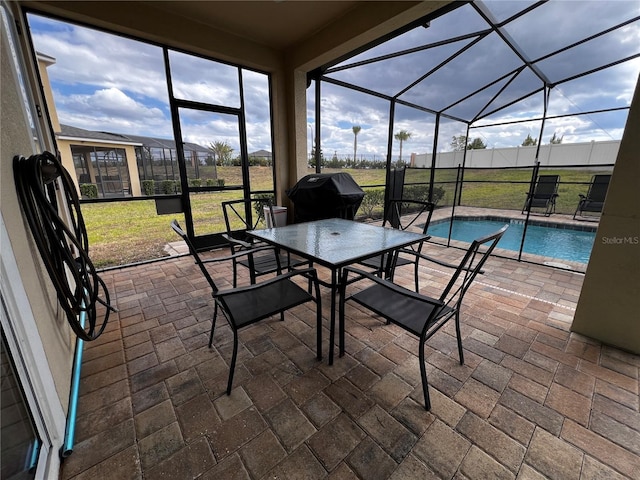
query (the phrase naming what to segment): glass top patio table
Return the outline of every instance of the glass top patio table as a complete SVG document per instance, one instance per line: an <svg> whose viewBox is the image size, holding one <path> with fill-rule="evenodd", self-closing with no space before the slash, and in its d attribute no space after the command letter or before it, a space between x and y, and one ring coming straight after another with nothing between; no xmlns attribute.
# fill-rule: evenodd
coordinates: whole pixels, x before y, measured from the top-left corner
<svg viewBox="0 0 640 480"><path fill-rule="evenodd" d="M427 235L348 220L340 219L326 219L267 229L250 231L249 234L268 243L300 255L328 268L340 268L370 257L429 239Z"/></svg>
<svg viewBox="0 0 640 480"><path fill-rule="evenodd" d="M248 234L267 243L278 247L308 259L331 270L331 284L323 284L331 288L331 303L329 365L333 362L336 295L338 289L341 270L344 267L368 258L427 240L429 236L424 234L390 228L348 220L335 218L314 221L266 229L249 231ZM340 357L344 352L344 326L340 324Z"/></svg>

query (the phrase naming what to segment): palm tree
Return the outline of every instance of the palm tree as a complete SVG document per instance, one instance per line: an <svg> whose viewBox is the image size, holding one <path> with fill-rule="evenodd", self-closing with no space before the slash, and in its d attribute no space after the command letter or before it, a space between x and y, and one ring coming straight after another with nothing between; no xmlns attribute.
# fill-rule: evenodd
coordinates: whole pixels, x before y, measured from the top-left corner
<svg viewBox="0 0 640 480"><path fill-rule="evenodd" d="M354 166L356 161L357 145L357 136L360 131L361 131L361 127L359 126L352 126L352 130L354 134L354 153L353 158Z"/></svg>
<svg viewBox="0 0 640 480"><path fill-rule="evenodd" d="M223 165L231 160L231 156L233 152L233 148L225 141L216 141L209 145L209 149L213 154L215 160L214 164L220 163L220 165Z"/></svg>
<svg viewBox="0 0 640 480"><path fill-rule="evenodd" d="M400 131L394 135L394 138L400 142L399 164L402 160L402 152L403 142L409 140L412 134L406 130L402 130Z"/></svg>

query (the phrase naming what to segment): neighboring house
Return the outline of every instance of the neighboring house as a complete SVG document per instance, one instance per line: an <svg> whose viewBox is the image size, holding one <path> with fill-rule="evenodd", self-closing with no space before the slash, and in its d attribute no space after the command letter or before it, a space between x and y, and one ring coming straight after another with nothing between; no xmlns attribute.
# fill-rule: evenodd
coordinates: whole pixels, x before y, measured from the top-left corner
<svg viewBox="0 0 640 480"><path fill-rule="evenodd" d="M266 165L271 165L272 163L272 153L263 149L262 149L251 153L249 153L249 158L258 160Z"/></svg>
<svg viewBox="0 0 640 480"><path fill-rule="evenodd" d="M141 183L145 180L155 180L158 184L164 180L179 181L179 176L175 141L165 139L107 132L91 131L66 125L60 123L60 133L56 132L56 137L63 163L70 172L75 172L74 179L78 187L82 184L96 184L99 197L136 196L142 195ZM187 164L195 168L199 165L204 165L206 160L211 154L209 149L193 143L185 142L184 149Z"/></svg>
<svg viewBox="0 0 640 480"><path fill-rule="evenodd" d="M141 144L140 148L136 148L136 159L140 181L147 180L154 180L158 182L165 180L179 181L180 177L178 169L176 142L173 140L127 134L127 137ZM194 175L188 178L199 178L198 166L207 164L213 157L210 149L191 142L183 142L183 150L187 167L194 170Z"/></svg>
<svg viewBox="0 0 640 480"><path fill-rule="evenodd" d="M43 90L49 106L49 112L63 164L71 174L80 194L83 183L96 185L98 197L102 198L132 196L139 196L143 194L141 186L143 180L154 180L156 184L156 191L163 180L179 181L176 144L174 140L111 132L93 131L59 123L56 109L46 68L55 63L55 58L38 52L37 56L39 69L43 83ZM186 141L183 145L185 158L188 165L197 172L198 165L204 165L211 152L208 148ZM260 151L258 156L263 157L262 152L270 157L270 152Z"/></svg>
<svg viewBox="0 0 640 480"><path fill-rule="evenodd" d="M140 182L137 170L136 159L136 149L142 148L143 144L132 140L126 136L104 132L97 132L60 124L60 131L56 133L57 144L63 163L71 175L77 187L82 184L96 184L99 197L132 195L136 196L141 195Z"/></svg>

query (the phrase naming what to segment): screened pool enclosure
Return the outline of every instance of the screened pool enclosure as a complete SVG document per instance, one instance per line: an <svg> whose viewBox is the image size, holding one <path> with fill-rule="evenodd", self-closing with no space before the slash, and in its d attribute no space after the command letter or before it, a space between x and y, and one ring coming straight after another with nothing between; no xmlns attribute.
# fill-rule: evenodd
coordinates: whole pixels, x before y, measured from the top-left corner
<svg viewBox="0 0 640 480"><path fill-rule="evenodd" d="M466 206L520 210L539 173L560 174L562 207L556 214L571 214L594 173L611 173L617 152L615 147L595 162L587 158L594 145L620 140L640 67L640 2L494 1L456 2L368 48L324 66L309 75L311 86L308 93L311 163L318 171L328 163L324 146L342 129L354 141L353 156L347 155L346 166L373 165L362 161L376 148L384 150L387 187L394 169L408 167L402 195L415 184L424 185L430 199L442 207ZM490 162L473 162L471 170L466 159L477 149L490 149L502 156L497 169ZM457 163L440 169L440 157L451 156L455 150ZM533 213L529 208L523 216L525 237ZM544 149L560 145L565 150L552 157ZM503 153L518 148L528 163L513 160L519 153ZM488 188L484 195L477 195L481 183ZM386 189L385 195L399 195Z"/></svg>

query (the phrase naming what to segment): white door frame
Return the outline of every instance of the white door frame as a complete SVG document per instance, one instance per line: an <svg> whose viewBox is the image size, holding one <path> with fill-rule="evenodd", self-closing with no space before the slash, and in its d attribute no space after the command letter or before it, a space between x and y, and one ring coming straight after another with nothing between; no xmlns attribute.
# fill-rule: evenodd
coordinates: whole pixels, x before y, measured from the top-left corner
<svg viewBox="0 0 640 480"><path fill-rule="evenodd" d="M16 370L35 424L36 430L42 442L36 473L37 479L58 479L60 464L59 450L64 442L66 423L66 415L57 393L52 372L49 367L43 344L36 323L15 259L9 237L7 233L3 217L0 212L0 292L4 305L0 305L0 320Z"/></svg>

